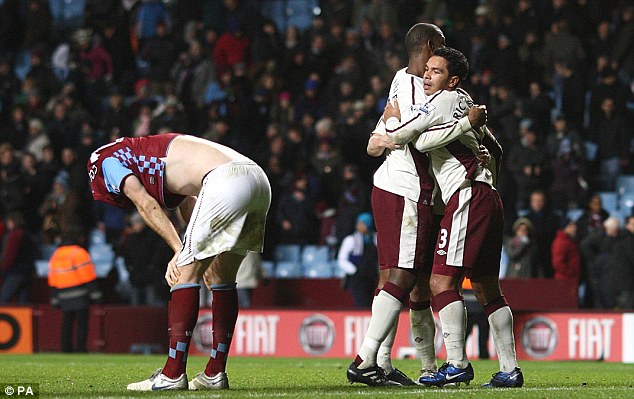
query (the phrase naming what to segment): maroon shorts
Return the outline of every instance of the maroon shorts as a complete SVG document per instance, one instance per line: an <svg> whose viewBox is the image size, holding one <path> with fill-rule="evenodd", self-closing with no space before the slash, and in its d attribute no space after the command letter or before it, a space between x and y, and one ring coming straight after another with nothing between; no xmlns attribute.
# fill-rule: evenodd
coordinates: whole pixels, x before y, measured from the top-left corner
<svg viewBox="0 0 634 399"><path fill-rule="evenodd" d="M400 268L414 270L418 272L423 268L428 240L430 239L430 231L432 224L432 207L415 202L407 198L373 187L372 196L372 204L375 224L377 231L377 249L380 269Z"/></svg>
<svg viewBox="0 0 634 399"><path fill-rule="evenodd" d="M476 182L470 187L460 189L450 199L441 222L441 228L436 242L434 258L433 273L450 276L466 275L476 282L483 277L499 276L501 252L503 239L504 212L501 199L497 191L483 183Z"/></svg>

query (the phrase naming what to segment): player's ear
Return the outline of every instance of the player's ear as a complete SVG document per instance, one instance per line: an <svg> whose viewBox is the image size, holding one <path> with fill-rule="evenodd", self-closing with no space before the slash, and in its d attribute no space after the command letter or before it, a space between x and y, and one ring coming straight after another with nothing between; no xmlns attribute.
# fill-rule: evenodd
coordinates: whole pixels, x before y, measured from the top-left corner
<svg viewBox="0 0 634 399"><path fill-rule="evenodd" d="M451 91L452 90L456 88L460 82L460 78L457 76L453 76L449 78L448 87Z"/></svg>

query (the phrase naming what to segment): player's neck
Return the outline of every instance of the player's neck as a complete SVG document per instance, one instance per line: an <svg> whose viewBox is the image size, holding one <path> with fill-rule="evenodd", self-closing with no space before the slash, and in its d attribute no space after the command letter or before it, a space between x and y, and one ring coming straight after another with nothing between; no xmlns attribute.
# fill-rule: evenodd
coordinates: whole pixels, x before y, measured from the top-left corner
<svg viewBox="0 0 634 399"><path fill-rule="evenodd" d="M417 76L422 78L424 74L425 62L421 62L417 59L412 59L408 64L406 71L409 74Z"/></svg>

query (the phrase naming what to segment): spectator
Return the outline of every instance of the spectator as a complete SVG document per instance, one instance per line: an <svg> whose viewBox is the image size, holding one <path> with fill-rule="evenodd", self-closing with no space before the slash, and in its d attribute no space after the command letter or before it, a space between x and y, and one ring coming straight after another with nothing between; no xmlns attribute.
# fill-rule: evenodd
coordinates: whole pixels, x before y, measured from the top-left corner
<svg viewBox="0 0 634 399"><path fill-rule="evenodd" d="M531 121L521 123L528 124L522 132L520 144L511 149L508 159L508 165L511 170L517 189L517 200L516 209L523 209L527 208L531 192L540 189L544 189L546 183L545 176L547 168L546 158L542 146L537 143L537 136Z"/></svg>
<svg viewBox="0 0 634 399"><path fill-rule="evenodd" d="M30 119L28 123L28 137L24 146L23 150L31 153L35 156L38 161L42 160L42 154L43 148L51 143L50 139L46 133L44 129L44 125L40 119Z"/></svg>
<svg viewBox="0 0 634 399"><path fill-rule="evenodd" d="M581 279L581 268L582 264L581 253L577 239L577 226L574 220L565 218L552 244L552 260L554 273L553 277L560 280L567 279L574 281L578 285Z"/></svg>
<svg viewBox="0 0 634 399"><path fill-rule="evenodd" d="M582 65L582 63L586 56L584 48L579 38L570 33L568 27L568 22L561 19L553 21L550 26L550 31L545 35L544 54L544 62L550 76L553 76L555 65L558 63L565 65L572 69L574 69Z"/></svg>
<svg viewBox="0 0 634 399"><path fill-rule="evenodd" d="M583 212L577 221L578 229L578 236L580 241L595 231L602 229L604 221L611 215L603 207L601 197L598 195L591 195Z"/></svg>
<svg viewBox="0 0 634 399"><path fill-rule="evenodd" d="M9 112L14 106L13 102L14 98L19 92L21 83L15 74L12 69L12 63L9 57L0 57L0 104L3 106L1 111L3 116L8 116ZM20 143L11 142L17 148L21 148Z"/></svg>
<svg viewBox="0 0 634 399"><path fill-rule="evenodd" d="M291 189L287 193L282 195L275 210L275 215L276 225L279 230L279 242L286 244L297 244L302 245L309 244L313 244L317 242L316 219L314 208L315 204L308 191L308 178L304 173L296 177Z"/></svg>
<svg viewBox="0 0 634 399"><path fill-rule="evenodd" d="M618 243L622 241L623 237L620 231L620 223L619 219L612 217L608 217L603 223L603 228L595 231L586 237L581 242L581 250L588 266L588 276L590 292L594 309L612 309L615 305L614 291L611 278L614 274L615 249Z"/></svg>
<svg viewBox="0 0 634 399"><path fill-rule="evenodd" d="M232 69L237 64L241 64L250 65L250 54L249 54L251 43L250 38L244 35L244 28L237 20L228 26L226 32L220 36L213 50L213 59L217 69L218 75Z"/></svg>
<svg viewBox="0 0 634 399"><path fill-rule="evenodd" d="M342 242L338 254L338 263L339 267L345 274L343 285L345 289L349 291L352 297L355 308L371 308L373 295L378 279L378 259L376 251L376 234L374 231L372 214L366 212L358 215L356 219L356 231L345 237Z"/></svg>
<svg viewBox="0 0 634 399"><path fill-rule="evenodd" d="M83 237L79 230L73 229L63 231L61 245L55 250L49 262L48 284L51 289L51 305L61 308L63 315L61 338L61 346L62 352L87 352L87 344L89 313L89 306L92 301L99 301L101 297L101 292L99 288L94 266L89 253L82 247ZM73 345L73 329L75 329L75 345Z"/></svg>
<svg viewBox="0 0 634 399"><path fill-rule="evenodd" d="M621 168L627 168L629 161L627 155L631 134L627 132L625 119L617 113L615 113L615 104L613 98L607 97L601 102L601 115L597 121L596 125L592 127L590 134L591 140L598 145L598 158L600 169L601 191L613 191L615 187L615 182L621 172Z"/></svg>
<svg viewBox="0 0 634 399"><path fill-rule="evenodd" d="M143 47L144 41L156 35L156 27L159 22L163 22L169 27L171 23L171 17L167 8L163 2L159 0L143 0L137 11L135 23L135 31L136 37L139 41L139 48Z"/></svg>
<svg viewBox="0 0 634 399"><path fill-rule="evenodd" d="M82 224L81 215L78 210L80 200L77 194L70 189L68 173L62 171L54 178L52 189L48 194L39 209L39 213L43 220L42 224L43 242L49 244L58 243L61 238L61 232L69 229L74 230L81 229Z"/></svg>
<svg viewBox="0 0 634 399"><path fill-rule="evenodd" d="M568 123L572 129L582 129L585 107L585 95L587 86L585 80L581 78L582 74L579 70L580 67L574 67L562 61L555 63L555 72L553 86L553 90L555 94L555 105L558 110L566 114Z"/></svg>
<svg viewBox="0 0 634 399"><path fill-rule="evenodd" d="M487 101L488 115L488 125L497 130L503 146L509 148L518 143L518 126L519 119L516 110L518 103L516 94L509 84L496 84L490 86L490 91L491 98Z"/></svg>
<svg viewBox="0 0 634 399"><path fill-rule="evenodd" d="M160 298L166 296L159 291L169 291L163 279L164 270L172 255L169 247L162 238L146 225L141 216L136 212L129 217L130 223L129 231L120 246L119 253L123 256L126 268L129 272L131 288L131 305L161 306L163 304Z"/></svg>
<svg viewBox="0 0 634 399"><path fill-rule="evenodd" d="M68 147L72 148L76 146L79 140L79 126L75 125L68 115L68 111L65 104L60 100L53 105L53 111L51 117L47 118L46 131L54 148L57 159L60 159L62 153L62 149Z"/></svg>
<svg viewBox="0 0 634 399"><path fill-rule="evenodd" d="M554 208L565 213L568 209L577 209L584 202L585 196L588 186L585 176L585 170L581 159L573 150L570 140L565 139L560 142L556 157L552 162L552 173L553 177L549 192L551 197Z"/></svg>
<svg viewBox="0 0 634 399"><path fill-rule="evenodd" d="M15 105L11 110L11 112L6 123L2 123L3 127L3 142L7 142L13 146L13 148L20 150L24 148L27 138L28 125L24 108L22 105Z"/></svg>
<svg viewBox="0 0 634 399"><path fill-rule="evenodd" d="M170 79L170 70L176 59L178 50L176 42L169 32L165 21L159 21L156 26L156 34L146 40L138 55L140 61L148 64L144 69L144 77L149 79L161 89Z"/></svg>
<svg viewBox="0 0 634 399"><path fill-rule="evenodd" d="M353 164L346 164L343 168L343 193L340 195L336 213L336 230L337 242L341 243L345 237L353 233L357 222L357 216L363 212L368 211L370 207L369 200L370 190L359 177L359 169L357 165Z"/></svg>
<svg viewBox="0 0 634 399"><path fill-rule="evenodd" d="M585 159L585 147L582 139L578 131L569 127L565 114L559 113L555 118L551 130L546 138L546 152L549 160L555 160L561 148L562 141L567 140L574 157L580 159Z"/></svg>
<svg viewBox="0 0 634 399"><path fill-rule="evenodd" d="M539 81L530 81L528 89L529 97L522 101L522 114L528 119L532 120L535 126L535 130L539 138L543 140L550 129L551 111L554 104L548 93L543 90Z"/></svg>
<svg viewBox="0 0 634 399"><path fill-rule="evenodd" d="M634 7L630 4L626 4L622 6L619 20L616 29L614 47L612 57L618 69L620 78L624 82L631 82L634 75L634 55L631 49L634 42Z"/></svg>
<svg viewBox="0 0 634 399"><path fill-rule="evenodd" d="M634 309L634 216L629 216L626 222L624 235L624 239L615 246L614 253L614 262L612 277L612 283L616 307L620 309Z"/></svg>
<svg viewBox="0 0 634 399"><path fill-rule="evenodd" d="M0 236L1 240L0 253L0 274L2 277L2 284L0 287L0 305L7 305L14 299L17 304L22 305L28 303L29 288L32 283L35 269L34 264L37 254L37 247L34 238L26 228L23 215L19 212L10 212L6 218L6 231L4 237Z"/></svg>
<svg viewBox="0 0 634 399"><path fill-rule="evenodd" d="M38 164L34 156L29 153L23 153L20 172L22 176L20 180L23 185L24 198L23 209L28 211L25 215L27 229L33 233L37 232L41 224L41 219L37 212L32 212L33 209L38 209L49 190L49 182L46 176L42 173Z"/></svg>
<svg viewBox="0 0 634 399"><path fill-rule="evenodd" d="M552 277L553 272L552 268L551 253L551 247L560 223L560 218L552 209L544 192L540 190L536 190L530 194L530 208L525 217L533 223L533 228L537 254L535 262L534 273L534 277Z"/></svg>
<svg viewBox="0 0 634 399"><path fill-rule="evenodd" d="M509 258L509 262L506 271L505 277L514 278L530 278L536 276L535 264L536 250L537 249L532 236L534 227L531 221L526 218L519 218L513 224L512 228L514 236L506 239L504 245Z"/></svg>
<svg viewBox="0 0 634 399"><path fill-rule="evenodd" d="M14 150L9 143L1 143L0 148L0 212L5 213L11 211L19 210L23 205L23 190L20 173L20 165L18 161Z"/></svg>

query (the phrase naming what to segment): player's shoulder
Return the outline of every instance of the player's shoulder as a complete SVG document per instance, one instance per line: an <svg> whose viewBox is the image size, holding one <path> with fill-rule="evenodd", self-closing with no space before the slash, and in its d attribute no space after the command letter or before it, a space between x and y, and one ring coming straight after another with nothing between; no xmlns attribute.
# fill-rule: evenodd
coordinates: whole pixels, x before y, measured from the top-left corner
<svg viewBox="0 0 634 399"><path fill-rule="evenodd" d="M461 96L455 91L442 90L428 97L428 103L430 108L437 109L454 108L456 104L463 100Z"/></svg>
<svg viewBox="0 0 634 399"><path fill-rule="evenodd" d="M423 82L421 78L407 72L407 68L404 68L396 72L390 87L390 100L398 99L401 104L416 102L420 102L426 98L424 92Z"/></svg>
<svg viewBox="0 0 634 399"><path fill-rule="evenodd" d="M471 106L475 105L473 100L467 91L461 88L454 90L461 99L462 100L466 102Z"/></svg>

